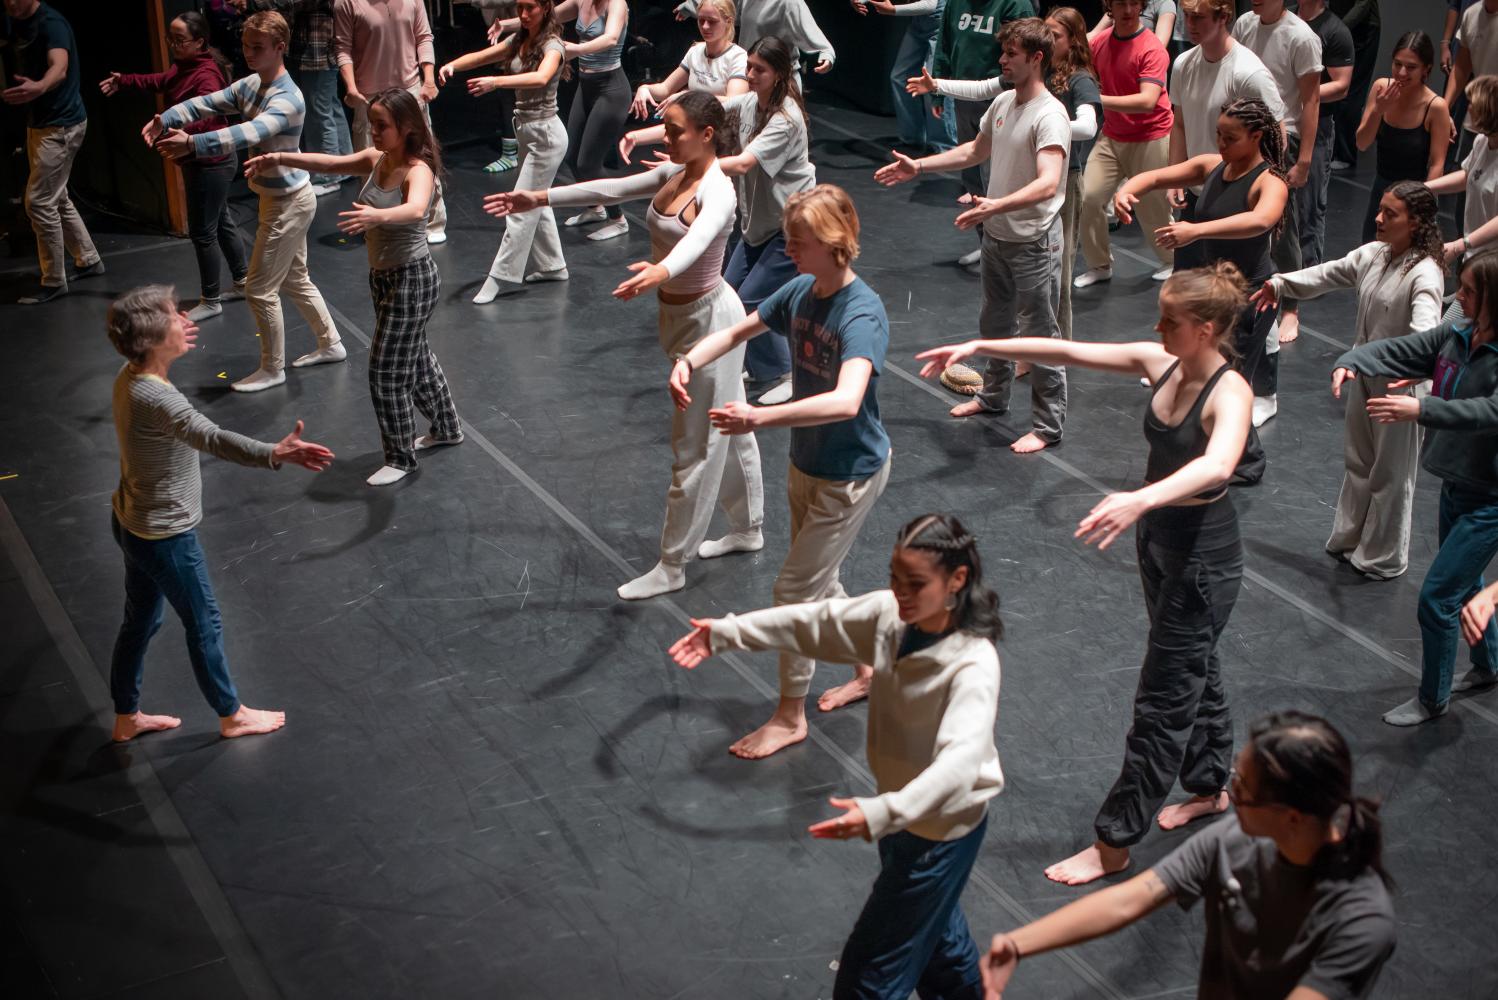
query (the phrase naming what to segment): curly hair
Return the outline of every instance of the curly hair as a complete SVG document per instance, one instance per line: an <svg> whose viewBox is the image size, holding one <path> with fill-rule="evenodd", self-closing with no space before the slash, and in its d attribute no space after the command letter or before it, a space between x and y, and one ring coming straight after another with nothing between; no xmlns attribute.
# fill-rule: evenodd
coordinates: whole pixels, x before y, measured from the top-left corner
<svg viewBox="0 0 1498 1000"><path fill-rule="evenodd" d="M1414 252L1405 265L1402 273L1406 273L1427 256L1444 269L1444 240L1439 224L1437 198L1423 182L1405 180L1397 182L1386 189L1385 194L1394 196L1402 202L1409 218L1411 229L1411 248Z"/></svg>
<svg viewBox="0 0 1498 1000"><path fill-rule="evenodd" d="M1222 106L1221 114L1239 121L1250 133L1259 132L1259 150L1271 173L1289 186L1287 169L1285 140L1279 120L1262 100L1250 98L1234 100ZM1272 232L1276 238L1281 234L1290 205L1287 197L1285 209Z"/></svg>
<svg viewBox="0 0 1498 1000"><path fill-rule="evenodd" d="M1065 93L1073 76L1080 72L1085 72L1096 79L1097 74L1087 36L1086 24L1081 14L1072 7L1055 7L1046 15L1045 22L1058 24L1065 33L1068 43L1066 55L1059 55L1053 50L1051 61L1051 73L1048 82L1050 91L1058 96Z"/></svg>
<svg viewBox="0 0 1498 1000"><path fill-rule="evenodd" d="M896 542L896 548L920 549L931 553L947 575L961 566L967 567L967 581L956 596L951 619L959 630L997 642L1003 636L999 595L983 583L981 558L978 551L975 537L966 530L958 519L949 515L927 514L911 521L901 531Z"/></svg>

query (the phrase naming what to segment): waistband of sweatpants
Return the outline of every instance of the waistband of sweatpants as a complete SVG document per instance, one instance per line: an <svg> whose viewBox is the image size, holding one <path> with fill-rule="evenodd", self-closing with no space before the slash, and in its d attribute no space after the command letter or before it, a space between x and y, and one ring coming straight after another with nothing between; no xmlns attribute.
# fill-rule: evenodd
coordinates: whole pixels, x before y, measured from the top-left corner
<svg viewBox="0 0 1498 1000"><path fill-rule="evenodd" d="M1225 493L1219 498L1207 504L1170 506L1148 511L1140 521L1141 535L1147 537L1149 541L1167 548L1189 550L1202 550L1239 544L1240 536L1237 515L1230 494Z"/></svg>

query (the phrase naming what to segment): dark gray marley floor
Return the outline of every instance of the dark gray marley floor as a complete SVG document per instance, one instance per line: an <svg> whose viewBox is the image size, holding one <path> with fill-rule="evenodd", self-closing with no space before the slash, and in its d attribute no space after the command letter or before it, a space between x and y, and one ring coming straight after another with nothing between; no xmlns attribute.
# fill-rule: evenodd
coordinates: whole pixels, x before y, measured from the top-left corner
<svg viewBox="0 0 1498 1000"><path fill-rule="evenodd" d="M121 607L121 565L107 526L118 466L108 398L119 363L102 333L107 300L138 283L168 281L195 292L189 245L90 215L110 270L48 307L0 309L6 375L0 425L0 598L8 640L0 657L0 994L11 997L826 997L834 962L878 865L872 845L814 841L805 832L833 795L868 789L860 706L815 719L808 743L758 764L729 757L726 744L764 719L775 692L772 656L728 657L686 674L663 655L689 617L765 606L786 542L784 432L762 434L769 508L764 552L691 565L687 589L664 600L622 605L613 588L653 563L668 474L668 403L651 302L618 303L607 293L649 249L643 227L602 246L565 233L571 278L483 308L468 303L501 234L478 200L512 181L478 171L493 151L481 122L450 150L451 242L434 250L446 284L430 333L469 431L467 444L424 458L420 474L391 490L367 489L362 479L381 462L364 376L372 321L363 248L340 239L332 223L353 190L321 201L310 265L351 349L347 364L289 373L287 387L246 398L226 389L256 363L254 328L242 302L203 325L199 348L174 368L176 383L216 422L272 440L298 420L339 454L331 471L267 473L206 461L203 527L236 678L249 703L289 710L289 726L274 738L221 742L194 685L174 623L152 646L146 705L185 716L184 727L119 750L108 743L105 674ZM916 350L974 333L978 278L950 264L973 240L952 228L956 183L942 178L887 192L872 182L893 123L819 101L811 119L820 178L848 187L863 214L861 273L885 297L893 339L878 391L896 451L894 476L843 573L853 593L884 586L888 547L899 525L923 511L954 511L976 532L1008 621L998 742L1008 778L963 906L980 938L1079 897L1044 880L1042 868L1088 842L1093 812L1115 774L1146 631L1130 542L1100 554L1072 540L1073 527L1103 492L1141 481L1144 392L1133 380L1073 370L1067 441L1046 455L1018 458L1002 446L1026 428L1023 404L1007 419L951 422L946 392L914 378ZM1488 943L1498 863L1486 823L1496 779L1479 764L1498 750L1498 695L1465 699L1440 723L1395 731L1377 715L1413 693L1419 647L1413 601L1435 542L1434 486L1422 479L1409 576L1387 584L1367 581L1321 552L1341 476L1341 407L1326 392L1330 363L1350 336L1353 299L1344 293L1305 305L1306 335L1282 352L1280 414L1263 432L1271 463L1263 485L1235 493L1247 541L1247 579L1222 650L1237 725L1284 706L1327 714L1351 739L1365 788L1384 797L1389 865L1398 881L1399 945L1376 995L1488 998L1498 994ZM1118 936L1023 965L1014 997L1186 997L1194 991L1201 915L1171 909ZM1118 233L1117 278L1076 298L1078 337L1111 341L1152 337L1156 290L1136 232ZM1331 252L1352 247L1367 193L1358 175L1332 183ZM23 240L0 272L0 299L12 301L31 263ZM1136 853L1144 867L1183 839L1154 832ZM292 319L288 352L311 349L305 324ZM241 190L236 209L249 225L254 203ZM824 666L817 689L846 675Z"/></svg>

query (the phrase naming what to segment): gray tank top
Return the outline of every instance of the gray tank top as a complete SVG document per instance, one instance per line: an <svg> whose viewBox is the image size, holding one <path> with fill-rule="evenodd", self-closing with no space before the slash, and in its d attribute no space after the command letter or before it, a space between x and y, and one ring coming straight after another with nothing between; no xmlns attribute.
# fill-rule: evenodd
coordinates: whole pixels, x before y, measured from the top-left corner
<svg viewBox="0 0 1498 1000"><path fill-rule="evenodd" d="M364 232L371 270L388 270L429 257L426 220L432 210L430 199L425 216L420 220L410 223L378 225ZM399 207L405 200L399 185L389 189L381 187L375 181L384 159L383 155L355 199L361 203L380 209Z"/></svg>
<svg viewBox="0 0 1498 1000"><path fill-rule="evenodd" d="M610 71L621 66L621 56L627 36L627 30L621 32L615 44L599 52L580 55L577 60L579 70L586 74ZM584 23L580 12L575 22L579 40L585 43L601 37L605 32L607 24L607 4L593 22Z"/></svg>

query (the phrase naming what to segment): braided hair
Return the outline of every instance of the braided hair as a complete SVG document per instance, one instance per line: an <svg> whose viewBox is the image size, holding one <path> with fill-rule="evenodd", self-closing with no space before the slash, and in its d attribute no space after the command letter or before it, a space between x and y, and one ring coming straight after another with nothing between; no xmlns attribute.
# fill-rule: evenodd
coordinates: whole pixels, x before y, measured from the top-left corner
<svg viewBox="0 0 1498 1000"><path fill-rule="evenodd" d="M1263 101L1255 98L1235 100L1223 105L1220 113L1239 121L1250 133L1259 132L1259 150L1271 173L1289 186L1286 159L1285 141L1280 122ZM1283 213L1272 232L1276 238L1280 235L1286 221ZM1289 212L1290 202L1287 197L1285 212Z"/></svg>
<svg viewBox="0 0 1498 1000"><path fill-rule="evenodd" d="M1323 846L1313 864L1322 874L1349 879L1371 869L1389 886L1393 883L1382 863L1382 834L1378 800L1357 796L1353 789L1353 764L1350 750L1340 733L1326 719L1292 709L1262 717L1250 726L1249 750L1256 764L1260 792L1268 801L1344 828L1341 841Z"/></svg>
<svg viewBox="0 0 1498 1000"><path fill-rule="evenodd" d="M1405 265L1402 273L1407 273L1423 259L1428 257L1444 269L1444 239L1439 226L1437 198L1423 182L1406 180L1397 182L1387 187L1385 194L1395 196L1403 203L1411 225L1411 250L1415 251Z"/></svg>
<svg viewBox="0 0 1498 1000"><path fill-rule="evenodd" d="M932 553L941 569L949 575L959 567L967 567L967 582L954 596L955 604L951 611L952 621L958 630L996 642L1002 637L1003 629L999 611L1000 603L998 594L983 584L981 561L974 536L967 532L959 520L951 515L929 514L913 519L900 531L895 547L917 549Z"/></svg>

